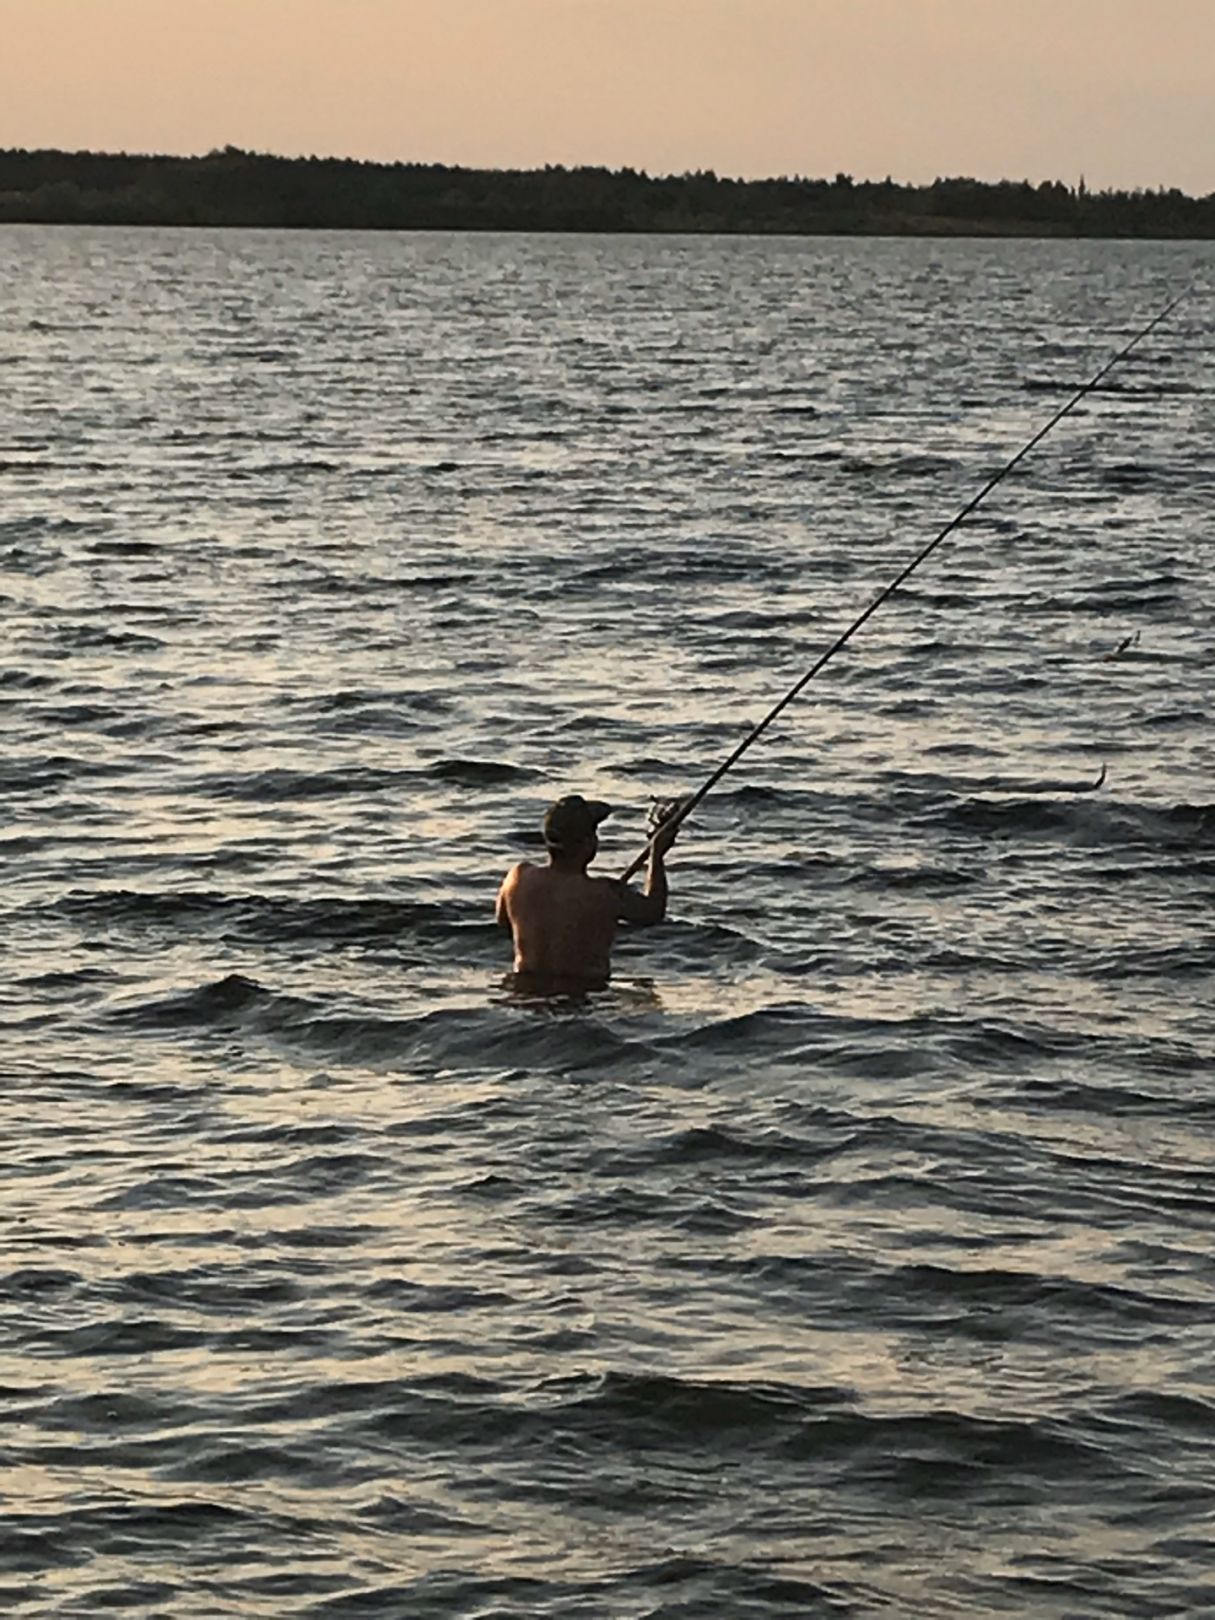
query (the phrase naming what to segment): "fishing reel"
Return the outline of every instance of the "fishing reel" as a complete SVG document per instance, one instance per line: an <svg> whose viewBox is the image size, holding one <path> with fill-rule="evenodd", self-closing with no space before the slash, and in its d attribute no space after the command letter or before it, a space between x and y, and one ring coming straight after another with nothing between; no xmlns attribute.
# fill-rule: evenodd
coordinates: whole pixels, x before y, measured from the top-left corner
<svg viewBox="0 0 1215 1620"><path fill-rule="evenodd" d="M647 816L647 828L651 839L664 824L680 811L686 802L686 798L678 797L674 798L652 798Z"/></svg>

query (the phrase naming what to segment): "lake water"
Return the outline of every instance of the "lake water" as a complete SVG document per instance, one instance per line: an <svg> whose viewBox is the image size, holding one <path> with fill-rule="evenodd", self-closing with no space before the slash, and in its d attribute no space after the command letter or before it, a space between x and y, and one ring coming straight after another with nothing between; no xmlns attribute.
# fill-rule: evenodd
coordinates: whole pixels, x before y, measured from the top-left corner
<svg viewBox="0 0 1215 1620"><path fill-rule="evenodd" d="M1210 559L1215 482L1210 244L402 236L0 229L0 474L3 1256L0 1265L0 1607L12 1615L617 1617L638 1620L826 1615L1166 1616L1215 1612L1215 721ZM601 869L619 872L642 847L649 798L693 789L855 613L1102 361L1193 278L1200 287L938 552L703 804L673 852L671 920L620 942L614 987L583 1004L512 1001L492 900L507 865L534 850L544 806L570 789L611 800Z"/></svg>

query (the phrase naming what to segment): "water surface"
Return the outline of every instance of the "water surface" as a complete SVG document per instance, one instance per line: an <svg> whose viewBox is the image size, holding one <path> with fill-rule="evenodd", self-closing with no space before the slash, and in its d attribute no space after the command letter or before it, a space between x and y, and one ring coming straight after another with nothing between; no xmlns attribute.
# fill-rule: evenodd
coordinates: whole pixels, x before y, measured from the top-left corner
<svg viewBox="0 0 1215 1620"><path fill-rule="evenodd" d="M0 232L0 508L3 1175L1 1605L11 1614L542 1616L1172 1615L1213 1610L1215 1107L1210 519L1215 483L1210 300L1195 295L934 556L700 810L674 853L670 923L621 942L614 987L582 1004L521 1005L506 994L492 897L508 863L532 852L546 802L571 789L611 800L603 869L619 871L641 847L648 798L693 788L854 614L1062 401L1188 280L1210 278L1210 247L1176 244L397 236L6 228Z"/></svg>

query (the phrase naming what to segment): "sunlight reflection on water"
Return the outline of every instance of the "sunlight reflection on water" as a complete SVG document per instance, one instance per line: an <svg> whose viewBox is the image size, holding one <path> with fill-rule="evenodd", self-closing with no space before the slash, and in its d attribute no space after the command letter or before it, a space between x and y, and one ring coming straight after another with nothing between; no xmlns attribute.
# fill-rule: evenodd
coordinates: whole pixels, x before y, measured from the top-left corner
<svg viewBox="0 0 1215 1620"><path fill-rule="evenodd" d="M572 788L614 803L600 867L618 873L642 845L647 801L693 788L866 601L1210 250L1199 244L663 240L0 229L11 424L0 435L4 846L2 1200L12 1240L0 1284L0 1377L14 1408L0 1604L49 1615L116 1604L218 1613L592 1615L1206 1611L1215 1575L1199 1533L1208 1495L1212 1016L1210 627L1205 595L1211 422L1206 302L1193 301L952 538L698 811L674 852L669 925L620 940L612 987L573 1005L512 996L492 899L505 866L533 853L545 803Z"/></svg>

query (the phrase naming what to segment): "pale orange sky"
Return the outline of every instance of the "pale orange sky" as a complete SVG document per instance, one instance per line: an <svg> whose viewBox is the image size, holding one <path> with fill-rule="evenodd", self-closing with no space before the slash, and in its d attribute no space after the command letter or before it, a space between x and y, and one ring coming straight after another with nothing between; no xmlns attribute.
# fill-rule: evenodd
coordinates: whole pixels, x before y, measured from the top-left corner
<svg viewBox="0 0 1215 1620"><path fill-rule="evenodd" d="M790 173L926 180L940 174L1088 181L1090 187L1175 185L1198 195L1215 190L1215 0L0 0L0 145L197 152L229 143L257 149L504 167L586 162L672 173L699 167L745 176Z"/></svg>

